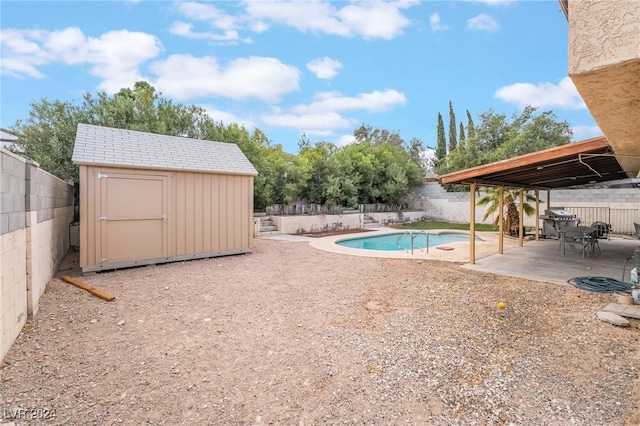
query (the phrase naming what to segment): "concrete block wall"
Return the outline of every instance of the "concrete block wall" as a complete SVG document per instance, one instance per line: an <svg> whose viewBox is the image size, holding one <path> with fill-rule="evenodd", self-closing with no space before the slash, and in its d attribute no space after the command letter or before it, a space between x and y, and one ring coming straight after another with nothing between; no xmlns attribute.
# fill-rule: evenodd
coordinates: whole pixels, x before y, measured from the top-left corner
<svg viewBox="0 0 640 426"><path fill-rule="evenodd" d="M285 216L270 216L279 232L290 234L295 234L333 230L359 229L364 227L365 216L372 218L376 223L384 225L388 224L417 221L421 219L425 216L423 211L408 211L400 213L394 212L357 213L334 215L307 215Z"/></svg>
<svg viewBox="0 0 640 426"><path fill-rule="evenodd" d="M550 195L551 207L563 207L579 216L583 223L589 224L598 221L606 221L611 224L614 232L622 234L633 234L635 230L633 223L640 223L640 188L600 188L598 189L566 189L552 190ZM470 194L466 192L447 192L436 182L427 182L412 195L410 203L411 208L417 205L423 206L425 216L433 220L443 220L453 222L468 223L470 215ZM483 206L475 206L476 223L493 223L496 215L492 214L486 220L482 220L487 208ZM540 214L544 214L544 210L550 208L546 205L547 195L546 191L540 191ZM539 218L525 216L524 226L534 226ZM481 193L475 197L477 201L486 194Z"/></svg>
<svg viewBox="0 0 640 426"><path fill-rule="evenodd" d="M325 230L346 229L356 229L364 227L363 214L342 214L340 215L307 215L285 216L270 216L276 227L280 232L288 234L296 234L310 232L317 232Z"/></svg>
<svg viewBox="0 0 640 426"><path fill-rule="evenodd" d="M25 213L26 175L26 166L28 161L3 149L0 160L0 234L5 234L25 227Z"/></svg>
<svg viewBox="0 0 640 426"><path fill-rule="evenodd" d="M467 192L448 192L437 182L426 182L423 186L417 189L411 197L410 206L413 207L416 202L422 206L426 217L432 220L440 220L459 223L468 223L470 216L470 194ZM475 206L476 223L483 223L490 224L494 222L496 215L494 214L489 215L486 220L483 220L487 210L486 206ZM476 201L485 195L484 193L476 194ZM524 225L529 226L526 220Z"/></svg>
<svg viewBox="0 0 640 426"><path fill-rule="evenodd" d="M0 310L0 360L4 357L25 324L27 319L27 288L26 263L27 259L26 246L26 229L22 228L0 235Z"/></svg>
<svg viewBox="0 0 640 426"><path fill-rule="evenodd" d="M640 188L604 188L597 189L554 190L551 194L551 207L564 207L578 216L584 224L590 224L596 221L603 221L611 224L614 232L622 234L635 234L633 223L640 223Z"/></svg>
<svg viewBox="0 0 640 426"><path fill-rule="evenodd" d="M31 318L37 313L39 306L39 301L46 288L47 283L54 277L60 263L68 251L70 246L69 237L69 226L73 219L73 206L54 208L52 218L35 224L36 212L27 212L28 220L31 224L27 229L27 251L30 255L26 266L27 276L30 283L28 287L27 302L28 314Z"/></svg>
<svg viewBox="0 0 640 426"><path fill-rule="evenodd" d="M0 292L2 299L0 306L0 329L1 333L0 350L0 360L4 356L28 319L37 313L40 298L48 283L57 271L59 265L69 249L69 225L73 220L73 186L40 169L37 164L4 150L0 149L0 230L1 249Z"/></svg>
<svg viewBox="0 0 640 426"><path fill-rule="evenodd" d="M26 160L3 149L0 153L0 241L1 246L0 277L0 333L0 359L4 356L26 322L27 318L27 287L26 264L27 258L26 235L25 199L26 193Z"/></svg>

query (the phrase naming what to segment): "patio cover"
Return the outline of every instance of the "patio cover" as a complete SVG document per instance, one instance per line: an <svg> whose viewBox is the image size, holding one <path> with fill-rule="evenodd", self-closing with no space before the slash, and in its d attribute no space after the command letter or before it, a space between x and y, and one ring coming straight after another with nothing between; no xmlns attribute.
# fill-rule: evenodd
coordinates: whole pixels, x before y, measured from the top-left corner
<svg viewBox="0 0 640 426"><path fill-rule="evenodd" d="M536 199L539 199L539 190L547 190L547 205L550 205L550 189L593 183L611 181L635 176L636 171L624 171L604 135L596 138L575 142L520 156L447 174L440 176L440 183L445 184L470 184L470 250L469 263L475 264L475 197L476 185L500 187L501 192L505 187L536 190ZM498 253L503 255L503 234L502 223L499 225ZM523 246L523 213L521 208L520 217L519 246ZM536 202L536 217L539 217L539 202ZM535 235L538 239L539 227L536 223ZM523 204L523 191L520 191L520 204ZM502 203L498 209L502 210Z"/></svg>
<svg viewBox="0 0 640 426"><path fill-rule="evenodd" d="M585 184L617 180L635 176L637 171L625 172L616 158L605 136L601 136L591 139L571 143L524 155L439 176L442 184L470 184L546 190Z"/></svg>

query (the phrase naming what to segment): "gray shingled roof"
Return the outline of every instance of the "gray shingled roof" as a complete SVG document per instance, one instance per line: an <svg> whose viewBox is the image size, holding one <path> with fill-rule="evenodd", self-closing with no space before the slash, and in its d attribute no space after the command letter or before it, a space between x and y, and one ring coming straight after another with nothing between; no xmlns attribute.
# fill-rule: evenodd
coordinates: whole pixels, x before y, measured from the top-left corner
<svg viewBox="0 0 640 426"><path fill-rule="evenodd" d="M252 175L256 175L257 171L236 144L209 141L120 129L84 124L79 124L77 131L72 161L77 164L88 165L118 166L120 167L220 173Z"/></svg>

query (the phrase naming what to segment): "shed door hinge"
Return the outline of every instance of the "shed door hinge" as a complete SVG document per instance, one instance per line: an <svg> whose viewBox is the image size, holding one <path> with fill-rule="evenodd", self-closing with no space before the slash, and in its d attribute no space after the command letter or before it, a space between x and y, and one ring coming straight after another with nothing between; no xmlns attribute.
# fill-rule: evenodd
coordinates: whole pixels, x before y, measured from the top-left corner
<svg viewBox="0 0 640 426"><path fill-rule="evenodd" d="M97 173L97 178L100 179L107 178L108 176L107 174L101 173Z"/></svg>

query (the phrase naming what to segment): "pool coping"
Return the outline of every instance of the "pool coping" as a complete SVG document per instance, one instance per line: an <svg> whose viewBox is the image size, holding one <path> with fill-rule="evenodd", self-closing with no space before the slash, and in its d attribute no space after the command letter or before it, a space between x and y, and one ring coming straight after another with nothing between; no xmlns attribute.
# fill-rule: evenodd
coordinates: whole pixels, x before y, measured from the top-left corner
<svg viewBox="0 0 640 426"><path fill-rule="evenodd" d="M416 249L413 254L406 251L394 251L372 250L346 247L335 244L341 240L374 236L404 232L400 229L382 227L359 234L338 235L308 239L309 243L312 247L325 251L356 256L368 257L419 260L440 260L461 263L469 263L469 241L462 241L445 244L452 250L443 250L436 247L429 248L429 252ZM476 232L476 236L484 241L476 241L476 259L497 253L498 232ZM457 233L465 235L469 235L468 231L445 229L431 229L429 233ZM504 242L505 248L518 245L518 241L505 239Z"/></svg>

